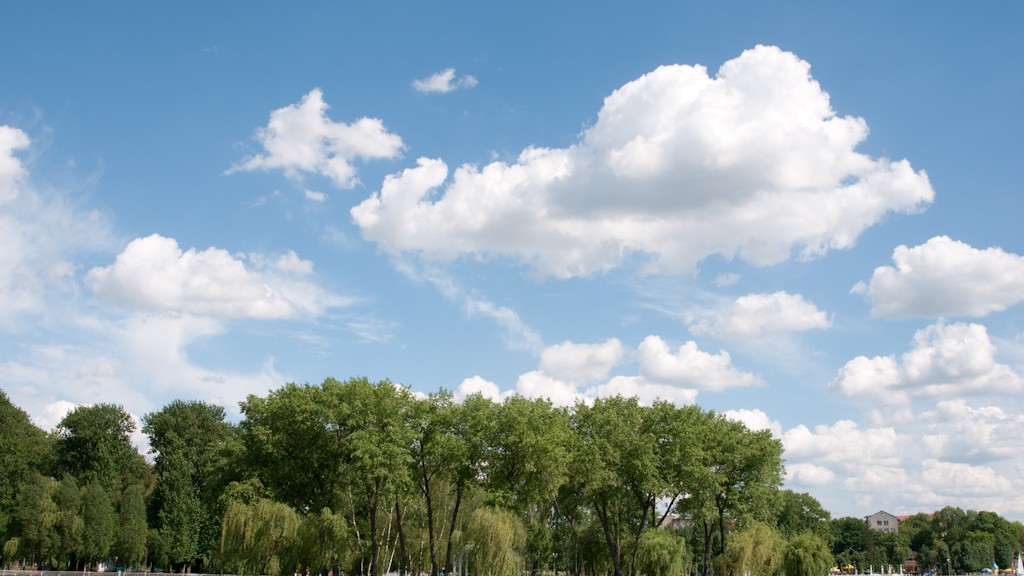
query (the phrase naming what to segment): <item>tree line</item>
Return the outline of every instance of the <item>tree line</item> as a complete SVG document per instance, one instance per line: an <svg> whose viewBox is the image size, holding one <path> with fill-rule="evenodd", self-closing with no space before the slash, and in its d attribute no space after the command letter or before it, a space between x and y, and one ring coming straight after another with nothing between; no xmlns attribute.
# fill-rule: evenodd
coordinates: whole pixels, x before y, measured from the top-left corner
<svg viewBox="0 0 1024 576"><path fill-rule="evenodd" d="M963 546L966 559L1020 549L1024 529L991 513L977 513L953 530L951 520L899 549L867 533L854 535L847 519L833 520L813 497L782 489L782 444L767 431L755 431L711 411L663 402L642 406L635 398L609 397L563 409L545 400L513 396L498 404L477 394L457 403L446 390L423 397L388 381L326 379L322 384L288 384L263 396L250 396L241 403L241 422L229 423L221 406L178 399L141 419L151 450L149 462L132 447L133 420L119 405L78 406L49 433L40 429L0 391L0 557L4 565L76 569L110 567L246 574L453 574L502 576L563 572L566 576L724 574L822 576L838 561L858 565L907 552L941 565L935 542L940 539L953 559ZM985 526L1011 528L986 547Z"/></svg>

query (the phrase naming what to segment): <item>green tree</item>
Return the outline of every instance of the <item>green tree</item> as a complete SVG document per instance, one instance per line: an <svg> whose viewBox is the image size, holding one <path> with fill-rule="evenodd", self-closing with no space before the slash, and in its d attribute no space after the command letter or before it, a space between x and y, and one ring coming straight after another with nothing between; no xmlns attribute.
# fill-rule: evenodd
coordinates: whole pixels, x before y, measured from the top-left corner
<svg viewBox="0 0 1024 576"><path fill-rule="evenodd" d="M176 565L191 567L204 562L206 554L216 546L223 509L219 497L230 475L230 459L237 451L237 441L232 428L225 420L225 413L222 407L195 401L175 400L157 412L147 414L143 419L143 431L150 439L151 452L154 456L154 470L158 477L153 503L158 529L168 560Z"/></svg>
<svg viewBox="0 0 1024 576"><path fill-rule="evenodd" d="M59 483L53 498L57 507L58 515L55 528L57 532L59 544L58 548L55 552L55 567L59 566L66 569L71 568L72 562L76 564L81 552L84 524L81 514L81 490L74 476L67 475Z"/></svg>
<svg viewBox="0 0 1024 576"><path fill-rule="evenodd" d="M18 504L18 493L22 485L32 477L36 472L49 470L52 457L52 448L45 432L34 425L26 412L12 404L4 391L0 389L0 468L3 472L0 476L0 543L15 535L10 530L11 522Z"/></svg>
<svg viewBox="0 0 1024 576"><path fill-rule="evenodd" d="M277 576L281 574L281 554L294 545L300 523L299 515L290 506L263 498L256 498L250 502L233 499L228 501L223 519L221 549L222 569L237 574L247 575L262 574Z"/></svg>
<svg viewBox="0 0 1024 576"><path fill-rule="evenodd" d="M260 479L276 500L287 504L297 510L337 509L343 486L340 468L343 458L341 446L350 428L345 422L338 422L330 412L333 400L327 397L324 388L341 384L328 378L321 386L289 384L270 392L266 398L251 395L240 404L244 419L240 424L241 434L245 448L245 467L252 474Z"/></svg>
<svg viewBox="0 0 1024 576"><path fill-rule="evenodd" d="M345 552L350 545L346 518L324 507L319 514L310 514L303 518L298 529L296 545L292 553L294 565L303 565L318 571L337 568L345 559Z"/></svg>
<svg viewBox="0 0 1024 576"><path fill-rule="evenodd" d="M330 379L324 383L324 390L330 403L331 423L344 436L341 444L343 469L348 485L359 495L366 510L370 541L369 576L379 576L380 545L378 519L380 513L389 509L394 502L396 488L409 485L410 459L409 447L412 443L413 435L407 425L411 401L411 392L386 380L372 384L367 378L355 378L342 383Z"/></svg>
<svg viewBox="0 0 1024 576"><path fill-rule="evenodd" d="M91 482L82 489L82 514L83 524L82 557L85 562L92 565L105 560L109 557L116 537L117 516L113 505L106 489L97 482Z"/></svg>
<svg viewBox="0 0 1024 576"><path fill-rule="evenodd" d="M775 576L781 573L783 555L786 548L786 540L778 530L765 523L758 522L751 525L733 535L732 542L726 557L726 565L732 574L756 576ZM815 576L825 576L823 573Z"/></svg>
<svg viewBox="0 0 1024 576"><path fill-rule="evenodd" d="M479 576L513 576L517 574L521 565L518 559L522 557L526 535L521 521L509 511L493 507L484 507L476 510L471 517L468 529L468 544L472 551L473 565L472 573Z"/></svg>
<svg viewBox="0 0 1024 576"><path fill-rule="evenodd" d="M667 483L659 472L655 435L651 429L649 413L633 398L612 397L597 399L591 407L577 403L573 427L581 436L581 451L576 456L577 474L586 479L585 491L602 529L615 576L621 576L625 570L629 572L636 557L627 553L637 551L639 541L658 498L667 491Z"/></svg>
<svg viewBox="0 0 1024 576"><path fill-rule="evenodd" d="M671 530L648 530L642 535L637 556L637 573L649 576L682 576L689 573L690 559L689 550L684 539L678 534Z"/></svg>
<svg viewBox="0 0 1024 576"><path fill-rule="evenodd" d="M19 543L17 550L18 555L31 563L51 564L54 553L60 548L59 537L56 528L60 512L53 498L57 482L36 472L25 481L20 491L18 507L15 512L15 520Z"/></svg>
<svg viewBox="0 0 1024 576"><path fill-rule="evenodd" d="M797 493L790 490L779 490L777 498L777 525L782 534L787 538L806 532L812 533L827 541L831 540L830 513L824 509L818 500L806 493Z"/></svg>
<svg viewBox="0 0 1024 576"><path fill-rule="evenodd" d="M863 518L843 517L834 520L830 523L833 540L832 552L841 566L853 565L860 571L868 569L867 552L870 536L870 530Z"/></svg>
<svg viewBox="0 0 1024 576"><path fill-rule="evenodd" d="M99 483L110 495L127 484L144 481L146 471L145 461L131 443L130 436L135 429L133 418L120 406L112 404L99 404L91 406L79 406L67 414L56 427L56 454L59 471L73 475L84 484Z"/></svg>
<svg viewBox="0 0 1024 576"><path fill-rule="evenodd" d="M808 533L796 536L790 540L783 554L783 569L786 576L822 576L829 573L834 561L826 542L817 536Z"/></svg>
<svg viewBox="0 0 1024 576"><path fill-rule="evenodd" d="M713 431L714 442L710 455L712 471L717 480L717 489L714 501L718 516L719 535L722 554L727 553L727 526L731 524L739 526L750 520L768 519L771 496L782 482L782 444L766 430L752 432L739 422L720 417L715 420Z"/></svg>
<svg viewBox="0 0 1024 576"><path fill-rule="evenodd" d="M146 519L146 507L142 484L132 484L127 487L120 498L116 535L113 550L119 564L128 567L140 567L146 555L146 540L148 531Z"/></svg>
<svg viewBox="0 0 1024 576"><path fill-rule="evenodd" d="M994 553L995 537L991 533L970 531L965 533L963 538L950 547L950 553L954 569L972 572L978 572L984 568L991 568L994 562Z"/></svg>

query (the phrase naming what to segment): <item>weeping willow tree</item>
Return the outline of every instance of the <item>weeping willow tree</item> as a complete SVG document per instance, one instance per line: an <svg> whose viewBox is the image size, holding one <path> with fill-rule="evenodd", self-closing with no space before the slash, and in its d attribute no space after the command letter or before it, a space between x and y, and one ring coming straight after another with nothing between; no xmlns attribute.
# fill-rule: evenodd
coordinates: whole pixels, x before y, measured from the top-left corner
<svg viewBox="0 0 1024 576"><path fill-rule="evenodd" d="M346 559L342 554L349 549L349 534L347 520L343 514L335 513L329 508L323 508L319 514L310 514L301 520L295 544L287 555L296 568L300 567L309 568L314 572L331 569L337 570Z"/></svg>
<svg viewBox="0 0 1024 576"><path fill-rule="evenodd" d="M516 576L526 541L525 530L520 519L507 510L493 507L483 507L474 512L467 527L467 546L470 550L472 559L471 572L477 576Z"/></svg>
<svg viewBox="0 0 1024 576"><path fill-rule="evenodd" d="M652 529L646 531L640 540L637 558L637 569L639 573L648 576L682 576L690 572L691 559L688 546L684 538L680 535L666 529Z"/></svg>
<svg viewBox="0 0 1024 576"><path fill-rule="evenodd" d="M249 503L233 499L228 502L222 522L221 557L222 569L241 575L264 574L271 576L279 576L281 572L281 553L289 546L294 544L300 523L299 515L287 505L262 498L258 498Z"/></svg>
<svg viewBox="0 0 1024 576"><path fill-rule="evenodd" d="M805 533L792 538L785 550L783 557L783 568L786 576L820 576L828 574L833 564L833 557L826 542L819 537L809 533Z"/></svg>
<svg viewBox="0 0 1024 576"><path fill-rule="evenodd" d="M755 523L749 527L734 534L728 551L726 555L725 562L728 572L742 576L775 576L781 574L783 554L786 546L785 539L775 528L763 523Z"/></svg>

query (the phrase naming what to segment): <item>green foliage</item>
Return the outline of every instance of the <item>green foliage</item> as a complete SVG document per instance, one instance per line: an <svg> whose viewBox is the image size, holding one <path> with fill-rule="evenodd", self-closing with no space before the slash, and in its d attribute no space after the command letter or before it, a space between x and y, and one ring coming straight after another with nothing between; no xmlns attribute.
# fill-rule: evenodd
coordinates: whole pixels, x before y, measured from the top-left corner
<svg viewBox="0 0 1024 576"><path fill-rule="evenodd" d="M775 576L781 573L783 556L786 546L786 540L780 532L769 525L764 523L755 523L734 534L725 561L730 573L739 575L760 576Z"/></svg>
<svg viewBox="0 0 1024 576"><path fill-rule="evenodd" d="M469 521L467 543L472 555L472 574L479 576L515 576L521 566L520 560L524 550L526 534L520 519L507 510L493 507L483 507L474 512Z"/></svg>
<svg viewBox="0 0 1024 576"><path fill-rule="evenodd" d="M82 491L82 508L83 530L82 547L81 551L83 560L91 564L105 560L109 556L116 537L117 516L113 505L106 489L96 481L86 485Z"/></svg>
<svg viewBox="0 0 1024 576"><path fill-rule="evenodd" d="M84 526L84 521L81 515L81 506L82 494L76 479L72 476L68 475L61 480L54 495L54 500L58 510L56 528L59 544L56 548L54 558L56 565L67 566L81 555Z"/></svg>
<svg viewBox="0 0 1024 576"><path fill-rule="evenodd" d="M869 564L867 556L871 535L869 527L863 518L844 517L836 519L831 522L831 533L833 537L832 551L838 563L842 566L852 565L859 571L867 570Z"/></svg>
<svg viewBox="0 0 1024 576"><path fill-rule="evenodd" d="M689 550L684 539L678 534L670 530L650 530L645 532L641 539L637 556L637 573L647 576L684 576L690 572L691 559Z"/></svg>
<svg viewBox="0 0 1024 576"><path fill-rule="evenodd" d="M38 471L48 470L52 459L52 449L45 432L32 424L27 413L12 404L6 394L0 389L0 472L0 540L5 542L12 533L11 525L18 503L18 493L23 485ZM10 558L9 554L4 554L4 558Z"/></svg>
<svg viewBox="0 0 1024 576"><path fill-rule="evenodd" d="M28 478L21 488L18 505L14 515L20 537L18 553L21 558L31 563L49 563L58 545L56 527L59 517L59 511L52 497L56 482L37 473Z"/></svg>
<svg viewBox="0 0 1024 576"><path fill-rule="evenodd" d="M346 560L346 551L350 548L349 533L346 518L324 507L319 514L310 514L301 520L296 539L288 555L289 565L312 567L314 570L327 569L337 566Z"/></svg>
<svg viewBox="0 0 1024 576"><path fill-rule="evenodd" d="M972 572L978 572L983 568L991 568L994 562L994 552L995 536L987 532L967 531L961 540L952 545L950 551L953 567L959 570L964 570Z"/></svg>
<svg viewBox="0 0 1024 576"><path fill-rule="evenodd" d="M828 574L834 564L833 557L829 550L827 543L819 537L809 533L796 536L790 540L783 554L782 566L786 576L822 576Z"/></svg>
<svg viewBox="0 0 1024 576"><path fill-rule="evenodd" d="M145 557L146 549L146 539L148 531L146 520L146 507L143 490L141 484L131 484L122 494L119 506L117 532L114 548L114 554L117 558L120 565L128 567L139 567Z"/></svg>
<svg viewBox="0 0 1024 576"><path fill-rule="evenodd" d="M228 502L223 519L221 547L221 566L224 571L244 575L265 574L269 576L279 576L281 572L281 554L288 546L294 546L300 521L296 512L285 504L260 498L250 503L234 500Z"/></svg>
<svg viewBox="0 0 1024 576"><path fill-rule="evenodd" d="M159 477L152 503L165 561L182 566L196 566L202 563L209 552L216 547L223 508L219 497L232 472L232 458L236 458L239 447L233 428L226 422L224 408L200 402L175 400L157 412L147 414L143 419L143 431L149 438L154 461L154 470Z"/></svg>
<svg viewBox="0 0 1024 576"><path fill-rule="evenodd" d="M56 454L58 469L64 474L72 474L83 484L98 483L110 494L128 484L142 482L146 473L145 461L131 444L130 435L136 429L132 418L121 406L112 404L98 404L91 406L79 406L67 414L57 426Z"/></svg>
<svg viewBox="0 0 1024 576"><path fill-rule="evenodd" d="M805 493L797 493L790 490L779 490L777 498L776 525L781 533L788 538L806 532L811 532L827 541L832 539L830 524L830 514L821 505L819 501L809 494Z"/></svg>

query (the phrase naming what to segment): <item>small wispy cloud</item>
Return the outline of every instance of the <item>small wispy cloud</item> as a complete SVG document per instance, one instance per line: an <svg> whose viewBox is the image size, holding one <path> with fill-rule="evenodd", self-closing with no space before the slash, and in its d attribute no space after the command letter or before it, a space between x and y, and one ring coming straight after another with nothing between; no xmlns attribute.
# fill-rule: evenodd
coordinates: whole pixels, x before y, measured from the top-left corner
<svg viewBox="0 0 1024 576"><path fill-rule="evenodd" d="M455 68L448 68L423 79L417 79L413 81L413 86L418 92L425 93L447 93L462 88L470 88L474 87L478 84L478 80L472 75L463 75L457 78Z"/></svg>

